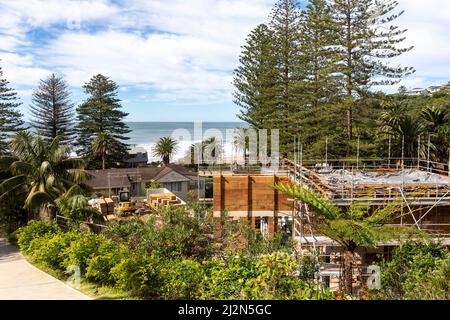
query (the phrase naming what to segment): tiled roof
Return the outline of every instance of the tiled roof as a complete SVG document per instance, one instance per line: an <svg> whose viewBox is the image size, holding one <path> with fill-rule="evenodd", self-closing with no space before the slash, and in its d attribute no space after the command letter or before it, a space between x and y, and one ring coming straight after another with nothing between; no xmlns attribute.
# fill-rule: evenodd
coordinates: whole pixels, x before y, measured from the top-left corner
<svg viewBox="0 0 450 320"><path fill-rule="evenodd" d="M86 170L92 177L86 184L92 188L99 190L111 188L121 188L130 186L130 182L128 178L135 182L148 182L152 180L156 180L163 177L170 172L174 171L192 180L196 177L196 173L183 166L175 164L170 164L164 167L134 168L115 169L97 170Z"/></svg>
<svg viewBox="0 0 450 320"><path fill-rule="evenodd" d="M87 171L92 177L87 183L87 185L94 189L119 188L130 186L130 181L129 183L128 177L134 181L139 182L144 181L146 182L151 180L159 174L163 169L162 167L153 167L149 168L139 168L133 169L129 168L123 169L92 170Z"/></svg>

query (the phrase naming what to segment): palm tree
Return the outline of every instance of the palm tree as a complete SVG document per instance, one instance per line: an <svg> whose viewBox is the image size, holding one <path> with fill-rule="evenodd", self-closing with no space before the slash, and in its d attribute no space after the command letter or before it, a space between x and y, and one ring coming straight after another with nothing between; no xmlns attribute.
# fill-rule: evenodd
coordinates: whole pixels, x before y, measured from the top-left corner
<svg viewBox="0 0 450 320"><path fill-rule="evenodd" d="M102 160L102 169L105 170L106 166L107 155L114 152L119 146L119 142L113 138L113 136L109 132L105 131L97 134L95 138L92 142L92 150L95 155L101 156Z"/></svg>
<svg viewBox="0 0 450 320"><path fill-rule="evenodd" d="M56 199L55 203L60 214L65 217L69 219L72 224L77 225L82 221L85 221L89 219L99 219L103 217L100 212L91 206L90 206L88 202L88 198L84 196L82 188L78 185L74 185L61 196Z"/></svg>
<svg viewBox="0 0 450 320"><path fill-rule="evenodd" d="M215 137L211 137L201 142L203 155L203 161L208 160L216 162L217 161L221 162L221 157L223 156L224 152L223 147L220 141Z"/></svg>
<svg viewBox="0 0 450 320"><path fill-rule="evenodd" d="M245 165L247 162L247 152L249 148L249 142L248 129L244 128L240 128L235 130L234 140L233 142L234 148L237 152L241 151L243 154L243 159Z"/></svg>
<svg viewBox="0 0 450 320"><path fill-rule="evenodd" d="M343 247L344 265L343 280L345 294L352 294L352 282L355 253L358 247L376 247L380 241L399 238L403 235L411 236L414 232L412 228L406 227L400 227L386 226L386 224L392 223L400 214L402 205L398 203L394 203L371 211L369 206L358 204L353 204L346 210L342 209L334 204L335 203L323 195L310 190L304 187L276 184L276 189L287 194L291 197L300 201L308 205L317 216L317 225L313 226L317 231L339 243Z"/></svg>
<svg viewBox="0 0 450 320"><path fill-rule="evenodd" d="M178 149L177 146L177 142L173 139L169 137L162 137L153 148L153 156L156 157L161 158L162 161L164 165L168 165L169 164L171 159Z"/></svg>
<svg viewBox="0 0 450 320"><path fill-rule="evenodd" d="M404 145L404 156L407 158L413 158L417 156L418 139L425 133L425 128L422 121L404 113L405 113L405 109L396 105L391 109L383 112L381 116L381 128L383 132L393 137L394 144L393 149L397 154L397 156L401 156L402 149ZM422 144L420 152L422 157L426 155L426 149L425 144ZM434 150L434 144L430 147Z"/></svg>
<svg viewBox="0 0 450 320"><path fill-rule="evenodd" d="M24 201L23 207L31 213L46 204L51 203L75 184L81 184L88 179L88 175L84 170L84 161L81 159L69 158L70 148L59 144L59 136L49 142L37 135L33 135L26 131L21 131L14 136L10 145L12 155L0 157L0 169L10 172L11 177L4 180L0 183L0 203L3 199L13 196Z"/></svg>
<svg viewBox="0 0 450 320"><path fill-rule="evenodd" d="M449 154L448 155L450 144L450 124L449 113L446 109L433 106L429 106L422 110L420 116L424 124L425 129L430 136L431 144L435 153L434 157L435 161L443 163L447 163Z"/></svg>

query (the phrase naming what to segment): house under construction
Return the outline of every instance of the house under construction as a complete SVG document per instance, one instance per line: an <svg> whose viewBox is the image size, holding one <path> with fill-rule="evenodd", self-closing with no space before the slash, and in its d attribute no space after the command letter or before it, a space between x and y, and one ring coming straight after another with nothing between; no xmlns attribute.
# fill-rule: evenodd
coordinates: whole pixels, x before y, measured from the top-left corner
<svg viewBox="0 0 450 320"><path fill-rule="evenodd" d="M214 217L219 224L222 211L226 211L229 217L247 221L264 235L270 236L279 231L283 231L297 241L301 252L321 256L325 266L320 274L329 281L335 275L337 279L341 273L339 266L339 244L317 232L314 228L314 213L309 210L308 206L274 189L274 184L281 182L304 186L322 194L332 200L336 205L344 207L356 202L375 207L385 205L394 201L403 203L402 214L393 225L412 226L429 233L446 245L450 245L450 180L449 165L414 159L390 159L318 161L293 161L285 158L277 169L260 166L237 168L232 166L208 167L200 168L199 175L204 179L212 179ZM377 249L361 249L358 253L360 266L369 266L381 254L387 257L398 242L380 243Z"/></svg>

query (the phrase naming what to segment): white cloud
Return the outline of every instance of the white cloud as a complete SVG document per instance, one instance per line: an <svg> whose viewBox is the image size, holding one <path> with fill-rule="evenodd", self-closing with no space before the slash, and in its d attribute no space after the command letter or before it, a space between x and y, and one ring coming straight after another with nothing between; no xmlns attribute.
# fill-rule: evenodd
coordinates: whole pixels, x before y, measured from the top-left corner
<svg viewBox="0 0 450 320"><path fill-rule="evenodd" d="M34 66L34 60L33 56L28 54L22 55L17 54L13 53L0 53L1 65L5 77L12 83L16 85L26 85L35 84L41 79L51 73L46 69Z"/></svg>
<svg viewBox="0 0 450 320"><path fill-rule="evenodd" d="M231 100L231 73L236 65L241 46L248 32L257 24L265 21L272 5L273 0L220 0L160 1L123 0L121 10L103 0L78 2L81 29L59 28L56 39L50 41L33 49L33 55L8 57L0 51L0 57L4 59L13 76L10 80L33 85L41 74L53 72L63 73L71 85L80 86L96 73L106 74L122 85L141 85L157 90L153 100L170 101L192 101L196 98L205 101ZM31 0L30 2L1 0L8 8L8 16L14 17L11 22L10 33L14 30L19 36L36 27L49 28L56 23L63 23L73 18L72 12L74 2L68 0L60 1ZM93 32L85 28L91 21L102 20L102 30ZM19 44L9 37L8 50L14 49ZM6 37L0 36L0 44L7 41ZM29 76L25 75L26 69L30 72Z"/></svg>
<svg viewBox="0 0 450 320"><path fill-rule="evenodd" d="M51 72L63 73L72 85L79 86L96 73L104 73L122 85L150 88L158 91L150 98L157 101L191 101L204 102L231 101L231 72L237 64L241 45L249 31L259 23L266 21L275 0L122 0L120 4L104 0L0 0L0 57L5 74L12 83L35 85L39 79ZM450 78L450 1L444 0L399 0L401 8L407 10L398 22L408 29L406 45L415 45L414 50L400 57L395 63L416 67L417 73L401 83L410 86L425 86L441 79ZM28 36L27 31L46 29L51 36L42 42ZM89 28L94 25L101 26L100 30ZM77 29L78 17L81 29Z"/></svg>
<svg viewBox="0 0 450 320"><path fill-rule="evenodd" d="M396 61L406 66L411 66L416 69L416 73L403 81L402 84L408 87L423 87L434 84L438 84L442 81L450 81L450 32L450 1L444 0L430 0L426 2L419 0L399 0L399 8L404 9L405 13L398 21L399 25L408 29L406 36L405 46L414 46L413 50L399 57Z"/></svg>
<svg viewBox="0 0 450 320"><path fill-rule="evenodd" d="M80 22L96 20L106 18L118 13L119 9L106 0L81 0L77 1L69 0L1 0L0 5L2 5L2 12L1 17L10 20L7 30L16 28L20 26L33 27L47 27L56 23L66 23L71 26L73 22L80 20Z"/></svg>

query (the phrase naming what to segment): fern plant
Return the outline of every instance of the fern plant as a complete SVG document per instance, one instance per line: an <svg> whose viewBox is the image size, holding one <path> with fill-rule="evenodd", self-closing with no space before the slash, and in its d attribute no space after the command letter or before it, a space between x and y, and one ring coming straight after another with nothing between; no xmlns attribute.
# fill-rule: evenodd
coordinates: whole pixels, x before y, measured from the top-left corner
<svg viewBox="0 0 450 320"><path fill-rule="evenodd" d="M355 262L355 251L360 247L376 247L379 242L397 239L408 238L417 234L417 230L411 227L395 226L389 225L401 216L402 202L393 202L385 206L374 208L367 204L355 203L348 207L339 207L331 200L322 194L303 187L284 184L276 184L275 188L280 191L287 194L291 197L307 204L316 215L315 229L324 235L330 238L342 246L344 259L344 265L343 280L345 293L351 295L353 290L352 281L353 276L352 272Z"/></svg>

